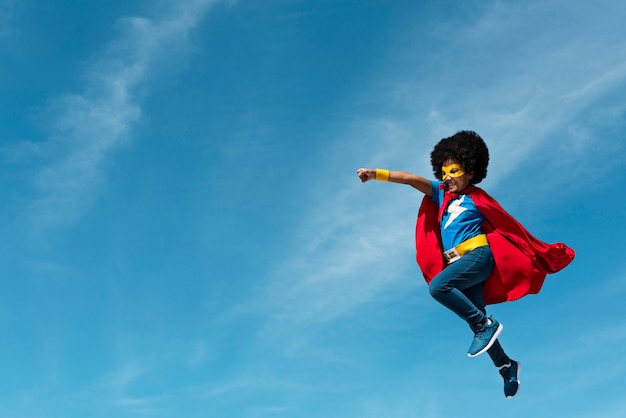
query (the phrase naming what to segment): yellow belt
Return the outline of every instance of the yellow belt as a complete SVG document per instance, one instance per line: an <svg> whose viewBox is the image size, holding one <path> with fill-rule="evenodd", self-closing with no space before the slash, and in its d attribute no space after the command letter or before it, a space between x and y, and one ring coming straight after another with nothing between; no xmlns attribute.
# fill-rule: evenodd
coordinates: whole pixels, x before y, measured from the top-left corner
<svg viewBox="0 0 626 418"><path fill-rule="evenodd" d="M448 250L443 253L449 265L459 259L465 254L475 249L476 248L489 245L485 234L481 234L465 241L453 248Z"/></svg>

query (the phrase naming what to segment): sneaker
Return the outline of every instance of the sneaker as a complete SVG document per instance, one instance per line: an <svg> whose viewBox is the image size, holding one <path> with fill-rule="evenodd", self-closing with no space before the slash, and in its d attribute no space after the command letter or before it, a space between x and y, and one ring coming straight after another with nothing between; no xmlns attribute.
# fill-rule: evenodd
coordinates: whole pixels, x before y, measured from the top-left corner
<svg viewBox="0 0 626 418"><path fill-rule="evenodd" d="M485 352L491 347L498 337L503 329L503 325L491 317L489 317L488 322L483 328L475 333L473 341L468 351L468 357L475 357Z"/></svg>
<svg viewBox="0 0 626 418"><path fill-rule="evenodd" d="M521 372L521 364L513 360L512 359L509 366L502 367L499 371L504 380L504 393L507 398L513 398L517 393L520 385L519 376Z"/></svg>

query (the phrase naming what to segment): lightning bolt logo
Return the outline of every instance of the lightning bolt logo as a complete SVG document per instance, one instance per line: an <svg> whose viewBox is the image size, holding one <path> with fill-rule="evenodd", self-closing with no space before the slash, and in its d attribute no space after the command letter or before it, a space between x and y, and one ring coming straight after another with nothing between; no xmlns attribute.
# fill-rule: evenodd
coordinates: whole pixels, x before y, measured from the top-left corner
<svg viewBox="0 0 626 418"><path fill-rule="evenodd" d="M461 207L466 195L461 195L460 199L455 200L449 204L447 211L450 215L450 216L444 226L444 230L459 216L468 209Z"/></svg>

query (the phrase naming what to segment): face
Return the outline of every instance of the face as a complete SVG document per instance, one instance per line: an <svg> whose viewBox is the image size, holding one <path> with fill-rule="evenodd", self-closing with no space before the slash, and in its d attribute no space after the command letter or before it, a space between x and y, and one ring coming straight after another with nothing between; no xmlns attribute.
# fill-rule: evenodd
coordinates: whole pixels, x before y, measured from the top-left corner
<svg viewBox="0 0 626 418"><path fill-rule="evenodd" d="M473 177L473 173L466 173L461 166L456 160L448 159L442 164L442 180L446 185L449 191L455 193L459 193L471 184L471 180Z"/></svg>

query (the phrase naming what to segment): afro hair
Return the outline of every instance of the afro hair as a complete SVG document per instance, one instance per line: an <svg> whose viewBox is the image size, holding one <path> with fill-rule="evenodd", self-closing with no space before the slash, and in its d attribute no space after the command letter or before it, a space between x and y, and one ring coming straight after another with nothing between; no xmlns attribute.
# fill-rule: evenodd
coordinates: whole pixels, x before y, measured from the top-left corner
<svg viewBox="0 0 626 418"><path fill-rule="evenodd" d="M457 161L467 173L473 173L472 184L478 184L486 177L489 158L489 154L488 149L484 141L476 132L470 131L460 131L452 136L442 139L435 146L431 154L431 163L435 177L439 180L442 181L442 172L441 168L444 162L449 159Z"/></svg>

